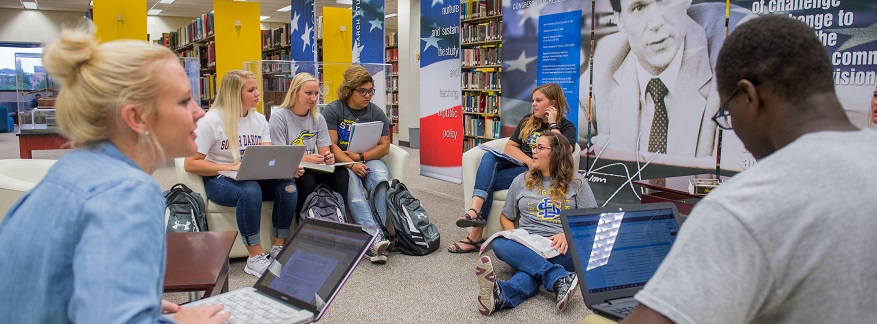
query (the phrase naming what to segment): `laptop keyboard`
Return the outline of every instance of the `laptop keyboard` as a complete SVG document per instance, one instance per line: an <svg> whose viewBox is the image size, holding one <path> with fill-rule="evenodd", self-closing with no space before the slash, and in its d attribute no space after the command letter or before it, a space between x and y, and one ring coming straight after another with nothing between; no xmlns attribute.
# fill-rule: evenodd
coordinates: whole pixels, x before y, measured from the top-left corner
<svg viewBox="0 0 877 324"><path fill-rule="evenodd" d="M629 307L625 307L621 308L613 309L613 311L623 316L624 317L628 316L634 310L635 306L631 306Z"/></svg>
<svg viewBox="0 0 877 324"><path fill-rule="evenodd" d="M272 323L284 321L296 316L298 312L294 310L281 308L277 307L271 303L266 303L265 298L259 298L255 291L248 291L243 293L231 294L224 294L199 303L199 306L204 305L212 305L221 304L225 306L224 311L230 312L233 316L222 323Z"/></svg>

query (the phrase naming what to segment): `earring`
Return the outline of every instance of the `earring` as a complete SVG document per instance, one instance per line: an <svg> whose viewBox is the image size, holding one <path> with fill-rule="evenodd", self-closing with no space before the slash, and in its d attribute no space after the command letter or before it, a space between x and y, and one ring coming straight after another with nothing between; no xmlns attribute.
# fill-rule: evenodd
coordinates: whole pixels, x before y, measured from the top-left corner
<svg viewBox="0 0 877 324"><path fill-rule="evenodd" d="M144 135L145 141L148 144L152 143L151 142L151 135L149 131L148 130L144 132Z"/></svg>

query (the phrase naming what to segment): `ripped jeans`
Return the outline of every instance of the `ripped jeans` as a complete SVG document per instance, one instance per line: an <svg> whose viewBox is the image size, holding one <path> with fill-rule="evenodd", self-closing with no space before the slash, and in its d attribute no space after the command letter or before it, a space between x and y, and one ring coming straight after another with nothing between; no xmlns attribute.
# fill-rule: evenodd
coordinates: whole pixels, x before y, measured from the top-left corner
<svg viewBox="0 0 877 324"><path fill-rule="evenodd" d="M381 227L376 223L369 203L366 199L363 189L363 179L356 175L352 170L348 169L350 179L346 204L349 211L357 224L368 227L379 228ZM388 186L382 186L376 189L379 183L385 181L389 182L389 173L385 164L380 160L371 160L364 163L371 171L364 177L365 185L365 189L374 195L368 198L373 200L382 224L386 224L387 205L386 196Z"/></svg>
<svg viewBox="0 0 877 324"><path fill-rule="evenodd" d="M260 245L260 229L262 201L274 201L272 213L273 236L277 238L287 238L294 214L298 196L298 191L293 179L281 179L238 181L224 176L204 176L203 180L206 193L208 199L220 205L228 207L236 207L236 219L243 243L247 246Z"/></svg>

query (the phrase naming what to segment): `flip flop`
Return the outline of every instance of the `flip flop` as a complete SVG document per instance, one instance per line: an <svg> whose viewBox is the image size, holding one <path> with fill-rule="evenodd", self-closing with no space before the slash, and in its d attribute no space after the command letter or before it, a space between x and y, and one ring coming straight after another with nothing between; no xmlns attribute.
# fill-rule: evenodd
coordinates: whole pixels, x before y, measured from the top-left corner
<svg viewBox="0 0 877 324"><path fill-rule="evenodd" d="M466 253L470 253L479 251L481 246L485 241L484 239L476 242L472 240L467 236L464 240L460 240L452 245L454 247L453 251L450 247L447 248L448 252L458 254ZM464 249L457 244L461 243L472 246L472 248Z"/></svg>
<svg viewBox="0 0 877 324"><path fill-rule="evenodd" d="M473 208L470 208L469 211L473 211L476 215L474 218L469 215L468 211L462 216L456 220L456 226L463 228L468 227L483 227L487 225L487 221L482 214Z"/></svg>

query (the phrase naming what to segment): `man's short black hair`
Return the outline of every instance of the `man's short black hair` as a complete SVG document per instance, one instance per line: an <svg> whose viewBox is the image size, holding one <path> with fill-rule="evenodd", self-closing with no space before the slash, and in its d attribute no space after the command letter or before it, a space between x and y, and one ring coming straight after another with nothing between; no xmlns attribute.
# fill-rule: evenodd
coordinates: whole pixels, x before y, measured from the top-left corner
<svg viewBox="0 0 877 324"><path fill-rule="evenodd" d="M832 74L833 70L828 54L815 34L814 30L804 23L786 16L770 15L756 18L739 26L729 35L721 49L716 67L718 91L724 94L731 94L739 81L745 79L757 85L768 85L776 94L794 103L806 98L806 94L834 92L834 87Z"/></svg>

